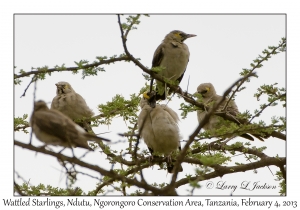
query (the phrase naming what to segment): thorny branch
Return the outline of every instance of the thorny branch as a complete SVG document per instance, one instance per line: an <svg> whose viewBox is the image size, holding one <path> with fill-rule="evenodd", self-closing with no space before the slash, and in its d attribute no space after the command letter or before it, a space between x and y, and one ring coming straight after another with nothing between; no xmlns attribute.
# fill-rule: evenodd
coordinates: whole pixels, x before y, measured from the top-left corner
<svg viewBox="0 0 300 210"><path fill-rule="evenodd" d="M50 155L57 158L61 160L67 161L71 163L73 163L82 167L87 168L100 173L101 174L105 176L112 177L119 181L124 181L132 185L160 194L160 190L150 185L148 185L142 182L139 182L136 178L134 179L130 179L111 170L109 171L102 168L98 166L87 163L80 160L73 156L74 157L69 157L64 155L60 153L56 153L51 151L49 151L44 148L39 148L35 147L32 145L23 143L15 140L14 143L15 145L34 151L45 154Z"/></svg>
<svg viewBox="0 0 300 210"><path fill-rule="evenodd" d="M80 68L81 67L67 67L63 69L54 68L50 68L46 70L40 71L34 71L26 72L19 74L14 74L14 79L25 77L26 77L33 74L33 75L37 75L43 73L61 72L64 71L76 71L81 69L85 69L97 67L104 64L108 64L119 61L127 61L131 60L126 56L123 56L123 57L107 59L108 60L102 60L99 62L94 63L85 65L84 66Z"/></svg>
<svg viewBox="0 0 300 210"><path fill-rule="evenodd" d="M278 100L280 100L282 98L286 97L286 94L281 94L283 95L279 95L275 100L273 100L267 104L268 105L263 106L263 108L252 117L249 121L250 124L251 122L254 118L259 116L266 108L270 106L275 102Z"/></svg>
<svg viewBox="0 0 300 210"><path fill-rule="evenodd" d="M111 179L99 185L95 191L96 196L97 192L114 181L122 181L134 186L136 186L152 192L155 195L176 195L175 189L187 183L191 180L200 179L197 177L185 178L173 183L172 188L170 188L170 184L164 188L160 189L152 186L142 181L138 181L135 177L134 179L130 179L125 176L136 172L140 170L139 167L134 168L121 175L111 170L106 170L98 166L87 163L75 157L69 157L62 154L50 151L43 148L39 148L32 145L23 143L15 140L14 144L20 147L34 151L52 156L57 158L57 159L81 166L81 167L90 169L110 178ZM228 174L236 172L242 172L250 170L257 168L273 165L280 167L286 164L286 158L270 157L261 155L261 153L247 148L247 150L253 153L257 153L261 158L261 160L253 163L236 166L227 167L216 165L210 167L215 168L215 172L210 173L203 176L202 181L205 180L214 178ZM141 164L140 168L146 168L150 166L148 162L148 164ZM195 160L191 163L202 165L201 161L195 161ZM153 163L157 160L163 158L154 158ZM184 158L184 160L191 160L191 158ZM140 161L147 162L146 158ZM242 147L235 150L241 150L244 148ZM192 151L196 153L196 150Z"/></svg>
<svg viewBox="0 0 300 210"><path fill-rule="evenodd" d="M286 45L285 39L283 42L276 47L270 52L267 52L265 56L260 58L260 59L257 63L256 61L256 65L253 65L252 69L250 70L248 74L250 74L256 69L261 67L263 65L261 64L263 61L267 61L270 56L271 55L276 53L276 50L280 49L284 46ZM226 110L229 103L232 99L234 97L235 93L239 91L240 88L244 83L248 79L244 79L238 84L236 88L232 93L225 105L222 111Z"/></svg>

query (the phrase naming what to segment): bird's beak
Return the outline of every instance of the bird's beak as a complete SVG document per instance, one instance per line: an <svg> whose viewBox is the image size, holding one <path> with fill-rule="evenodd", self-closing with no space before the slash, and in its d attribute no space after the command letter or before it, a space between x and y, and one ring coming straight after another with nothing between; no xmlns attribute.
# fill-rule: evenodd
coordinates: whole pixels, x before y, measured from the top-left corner
<svg viewBox="0 0 300 210"><path fill-rule="evenodd" d="M197 35L192 34L188 34L187 33L186 38L189 38L197 36Z"/></svg>

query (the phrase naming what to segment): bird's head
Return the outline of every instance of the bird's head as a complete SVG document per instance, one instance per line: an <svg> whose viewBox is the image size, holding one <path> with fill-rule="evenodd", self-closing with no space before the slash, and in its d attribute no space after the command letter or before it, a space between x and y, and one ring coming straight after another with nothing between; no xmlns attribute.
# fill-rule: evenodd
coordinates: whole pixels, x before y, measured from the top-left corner
<svg viewBox="0 0 300 210"><path fill-rule="evenodd" d="M156 103L155 96L155 91L151 91L153 92L144 92L143 94L143 98L141 98L140 102L140 106L142 109L145 105L149 105L153 108L155 108Z"/></svg>
<svg viewBox="0 0 300 210"><path fill-rule="evenodd" d="M69 93L74 91L71 86L68 82L59 82L55 84L57 88L56 93L57 95Z"/></svg>
<svg viewBox="0 0 300 210"><path fill-rule="evenodd" d="M180 42L182 42L187 39L193 37L197 36L193 34L187 34L179 30L173 30L175 31L171 31L168 35L167 33L166 38L167 38Z"/></svg>
<svg viewBox="0 0 300 210"><path fill-rule="evenodd" d="M38 102L37 100L34 104L34 111L49 110L48 106L47 105L44 101L40 100Z"/></svg>
<svg viewBox="0 0 300 210"><path fill-rule="evenodd" d="M203 83L199 85L197 89L197 93L201 94L203 98L208 98L216 94L216 92L214 86L210 83Z"/></svg>

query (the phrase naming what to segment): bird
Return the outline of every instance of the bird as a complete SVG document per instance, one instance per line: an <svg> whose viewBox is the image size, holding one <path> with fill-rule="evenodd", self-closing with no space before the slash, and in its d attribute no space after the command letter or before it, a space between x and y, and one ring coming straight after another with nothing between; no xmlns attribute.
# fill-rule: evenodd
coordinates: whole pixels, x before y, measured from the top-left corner
<svg viewBox="0 0 300 210"><path fill-rule="evenodd" d="M160 75L169 80L173 81L177 81L180 83L182 79L186 69L189 59L190 53L188 47L184 42L184 41L189 38L197 36L193 34L187 34L179 30L174 30L167 34L161 44L157 48L154 53L152 64L152 68L157 67L163 68L157 73ZM162 82L156 80L156 100L165 100L167 95L166 90L166 84ZM151 79L151 87L153 83L153 79Z"/></svg>
<svg viewBox="0 0 300 210"><path fill-rule="evenodd" d="M79 125L83 128L84 128L86 132L94 133L90 125L92 123L89 121L84 121L84 119L88 119L94 116L94 112L89 108L86 102L83 97L79 94L75 92L71 85L67 82L62 81L55 84L56 86L56 95L53 99L51 105L51 109L60 111L62 113L69 117Z"/></svg>
<svg viewBox="0 0 300 210"><path fill-rule="evenodd" d="M34 109L30 119L30 124L32 128L33 132L38 139L46 145L61 146L67 148L78 147L87 149L93 151L88 145L87 141L90 140L98 142L101 141L110 141L110 140L99 137L93 134L88 133L81 127L74 122L68 117L62 113L56 110L49 109L47 105L44 101L40 100L34 103Z"/></svg>
<svg viewBox="0 0 300 210"><path fill-rule="evenodd" d="M222 100L222 96L218 95L214 87L211 83L201 83L197 88L197 93L201 95L203 100L202 103L206 106L211 106L215 103L217 103ZM212 131L216 129L220 129L223 125L222 124L222 117L214 115L210 116L209 120L203 127L203 129L208 131ZM236 104L234 100L230 100L227 107L224 111L231 115L235 117L236 116L240 113ZM240 135L240 136L249 140L254 141L254 139L251 135L255 136L257 138L262 141L264 141L264 139L260 136L256 134L252 134L250 135L246 133ZM208 110L197 110L197 114L198 122L200 123L204 118ZM222 110L227 102L229 100L225 100L219 107L217 111Z"/></svg>
<svg viewBox="0 0 300 210"><path fill-rule="evenodd" d="M179 118L177 114L172 109L165 105L157 104L155 108L152 108L149 104L148 99L149 97L145 92L140 102L141 111L138 117L138 123L139 133L148 147L148 148L152 156L153 152L161 153L165 156L167 156L167 169L169 173L173 173L174 165L170 159L172 152L177 150L181 150L180 141L180 134L178 124ZM180 165L179 172L183 171L182 165L181 167Z"/></svg>

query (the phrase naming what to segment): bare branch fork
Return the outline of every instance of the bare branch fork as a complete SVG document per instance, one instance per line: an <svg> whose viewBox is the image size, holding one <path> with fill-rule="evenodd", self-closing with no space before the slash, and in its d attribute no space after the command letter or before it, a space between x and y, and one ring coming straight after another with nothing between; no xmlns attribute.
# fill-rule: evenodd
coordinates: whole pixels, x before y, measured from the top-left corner
<svg viewBox="0 0 300 210"><path fill-rule="evenodd" d="M108 171L98 166L87 163L80 160L73 156L74 157L70 157L60 154L62 153L57 153L50 151L49 151L44 148L37 148L32 145L23 143L15 140L14 143L16 145L30 150L49 155L56 157L61 160L67 161L83 167L86 168L96 171L105 176L112 177L116 180L128 182L126 183L151 191L155 193L160 194L160 189L154 187L145 183L141 182L140 182L135 178L136 179L131 179L117 173L112 170Z"/></svg>

